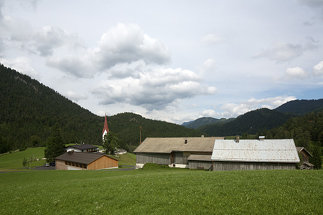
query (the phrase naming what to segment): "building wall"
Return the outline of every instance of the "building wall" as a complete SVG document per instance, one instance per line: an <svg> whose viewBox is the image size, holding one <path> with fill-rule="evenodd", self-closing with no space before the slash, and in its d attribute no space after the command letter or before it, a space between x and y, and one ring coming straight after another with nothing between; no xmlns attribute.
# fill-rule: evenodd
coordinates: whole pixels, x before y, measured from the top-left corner
<svg viewBox="0 0 323 215"><path fill-rule="evenodd" d="M206 169L204 170L212 169L212 161L199 161L191 160L187 162L189 163L189 169Z"/></svg>
<svg viewBox="0 0 323 215"><path fill-rule="evenodd" d="M290 163L270 163L250 162L224 162L216 161L214 162L213 163L213 169L214 171L221 170L263 170L282 169L296 169L296 164Z"/></svg>
<svg viewBox="0 0 323 215"><path fill-rule="evenodd" d="M108 157L104 156L102 156L102 157L89 164L88 163L87 169L90 170L95 170L109 168L117 168L118 166L118 161Z"/></svg>
<svg viewBox="0 0 323 215"><path fill-rule="evenodd" d="M174 163L177 164L185 164L184 161L184 159L183 152L173 152L174 159Z"/></svg>
<svg viewBox="0 0 323 215"><path fill-rule="evenodd" d="M192 154L206 155L210 155L213 153L211 152L172 152L172 154L174 157L174 163L177 164L189 164L188 157Z"/></svg>
<svg viewBox="0 0 323 215"><path fill-rule="evenodd" d="M69 162L58 160L56 160L56 170L86 170L86 166L85 164L81 164L73 162Z"/></svg>
<svg viewBox="0 0 323 215"><path fill-rule="evenodd" d="M136 163L143 164L148 163L152 163L168 165L170 164L170 154L154 153L136 153Z"/></svg>
<svg viewBox="0 0 323 215"><path fill-rule="evenodd" d="M65 161L58 160L57 159L55 163L57 164L55 164L56 168L56 170L67 170L67 165L65 165Z"/></svg>

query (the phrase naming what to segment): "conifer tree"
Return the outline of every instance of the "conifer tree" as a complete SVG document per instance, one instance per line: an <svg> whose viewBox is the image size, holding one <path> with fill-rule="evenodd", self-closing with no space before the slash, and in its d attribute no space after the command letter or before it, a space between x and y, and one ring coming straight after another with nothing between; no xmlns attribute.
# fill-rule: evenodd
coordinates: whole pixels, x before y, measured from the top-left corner
<svg viewBox="0 0 323 215"><path fill-rule="evenodd" d="M321 169L322 162L321 159L321 155L320 148L319 146L315 146L313 150L313 157L311 158L311 162L314 166L315 169Z"/></svg>
<svg viewBox="0 0 323 215"><path fill-rule="evenodd" d="M53 130L52 128L52 133L48 140L46 149L45 150L45 156L47 160L47 162L54 162L56 157L64 153L64 145L63 140L60 133L58 126L54 126Z"/></svg>
<svg viewBox="0 0 323 215"><path fill-rule="evenodd" d="M110 154L114 155L117 147L119 146L118 143L118 138L115 134L110 131L107 135L104 136L103 147L105 150L106 154Z"/></svg>

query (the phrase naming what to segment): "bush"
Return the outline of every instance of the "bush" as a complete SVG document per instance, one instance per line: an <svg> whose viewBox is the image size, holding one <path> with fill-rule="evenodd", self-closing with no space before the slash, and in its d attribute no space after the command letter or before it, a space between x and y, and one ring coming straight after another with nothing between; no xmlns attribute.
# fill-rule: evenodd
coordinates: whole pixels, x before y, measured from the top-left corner
<svg viewBox="0 0 323 215"><path fill-rule="evenodd" d="M152 163L146 163L143 167L144 170L148 170L159 169L168 169L169 167L168 165L164 165Z"/></svg>

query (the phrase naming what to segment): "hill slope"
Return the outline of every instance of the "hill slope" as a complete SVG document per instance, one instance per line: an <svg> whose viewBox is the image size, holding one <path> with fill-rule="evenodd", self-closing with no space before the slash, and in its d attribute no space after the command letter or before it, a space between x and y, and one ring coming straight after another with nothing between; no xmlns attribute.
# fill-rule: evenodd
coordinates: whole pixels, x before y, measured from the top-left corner
<svg viewBox="0 0 323 215"><path fill-rule="evenodd" d="M185 122L181 125L188 128L194 128L194 129L207 125L218 123L223 123L233 120L231 119L224 119L226 118L218 119L210 117L202 117L192 121L186 122Z"/></svg>
<svg viewBox="0 0 323 215"><path fill-rule="evenodd" d="M211 136L220 136L241 135L244 133L254 134L264 129L270 129L281 125L288 120L292 116L280 112L264 108L262 109L254 110L239 116L235 119L231 121L224 124L214 124L201 127L200 130L206 133Z"/></svg>
<svg viewBox="0 0 323 215"><path fill-rule="evenodd" d="M21 147L34 145L35 146L44 145L51 132L51 128L56 124L60 126L62 136L66 143L75 142L79 143L83 142L91 144L97 144L101 143L101 134L104 122L104 118L96 115L74 103L48 87L29 77L9 68L7 68L0 64L0 146L0 150L8 143L11 149L16 149ZM139 126L143 126L143 137L154 136L199 136L201 132L185 128L181 126L165 122L159 121L149 120L137 115L129 113L115 115L108 118L110 130L118 134L121 146L127 149L133 149L139 142Z"/></svg>
<svg viewBox="0 0 323 215"><path fill-rule="evenodd" d="M115 132L118 136L120 141L123 143L123 147L133 151L140 141L140 125L142 128L142 141L147 137L172 137L195 136L201 136L202 132L171 123L166 122L162 121L154 120L147 119L139 115L132 113L121 113L116 115L115 115L108 118L108 122L110 130Z"/></svg>
<svg viewBox="0 0 323 215"><path fill-rule="evenodd" d="M284 113L289 113L295 115L303 115L314 111L323 110L323 99L320 99L316 100L296 100L290 101L276 108L275 110Z"/></svg>

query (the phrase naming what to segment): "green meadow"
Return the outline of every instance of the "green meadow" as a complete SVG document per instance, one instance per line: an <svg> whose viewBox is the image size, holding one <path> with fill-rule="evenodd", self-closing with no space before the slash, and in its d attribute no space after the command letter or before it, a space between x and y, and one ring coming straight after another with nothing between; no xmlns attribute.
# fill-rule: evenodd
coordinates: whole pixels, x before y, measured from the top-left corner
<svg viewBox="0 0 323 215"><path fill-rule="evenodd" d="M323 171L278 170L268 171L233 171L211 172L196 170L165 168L149 168L142 170L120 171L103 170L97 171L32 171L0 173L0 214L143 214L283 214L323 214Z"/></svg>
<svg viewBox="0 0 323 215"><path fill-rule="evenodd" d="M26 150L2 154L0 154L0 171L7 170L20 169L24 168L23 165L23 160L25 157L27 161L31 161L29 163L29 167L41 166L45 164L47 162L43 159L44 157L44 151L45 147L36 147L34 148L27 148Z"/></svg>

